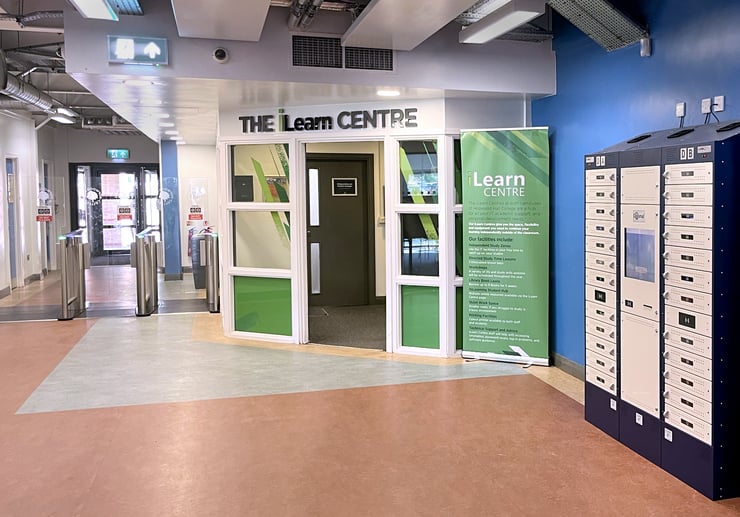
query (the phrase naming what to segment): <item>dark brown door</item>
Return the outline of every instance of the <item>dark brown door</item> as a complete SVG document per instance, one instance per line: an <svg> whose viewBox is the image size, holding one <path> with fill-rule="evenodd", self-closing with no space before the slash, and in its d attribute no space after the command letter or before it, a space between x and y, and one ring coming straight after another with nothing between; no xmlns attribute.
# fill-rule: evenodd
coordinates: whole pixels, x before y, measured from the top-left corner
<svg viewBox="0 0 740 517"><path fill-rule="evenodd" d="M365 305L369 303L369 274L368 209L369 203L367 162L363 160L342 159L338 160L308 158L307 162L308 224L309 305L334 306Z"/></svg>

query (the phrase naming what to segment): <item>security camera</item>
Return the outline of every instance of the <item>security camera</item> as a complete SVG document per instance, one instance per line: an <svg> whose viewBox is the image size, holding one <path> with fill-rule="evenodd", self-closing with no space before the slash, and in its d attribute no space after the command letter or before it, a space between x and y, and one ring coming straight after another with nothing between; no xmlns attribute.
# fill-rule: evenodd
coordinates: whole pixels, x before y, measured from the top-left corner
<svg viewBox="0 0 740 517"><path fill-rule="evenodd" d="M229 58L229 53L225 48L219 47L214 50L212 55L214 60L219 63L226 63Z"/></svg>

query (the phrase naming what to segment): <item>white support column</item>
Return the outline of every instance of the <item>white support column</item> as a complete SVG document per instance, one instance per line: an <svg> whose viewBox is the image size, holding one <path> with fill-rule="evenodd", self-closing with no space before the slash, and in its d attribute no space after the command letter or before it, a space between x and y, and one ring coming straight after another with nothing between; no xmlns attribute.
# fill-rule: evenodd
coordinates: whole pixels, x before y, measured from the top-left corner
<svg viewBox="0 0 740 517"><path fill-rule="evenodd" d="M456 355L456 301L454 281L455 277L455 237L454 214L454 154L452 137L445 136L438 139L438 171L439 235L440 239L439 250L439 311L440 333L440 353L447 358Z"/></svg>

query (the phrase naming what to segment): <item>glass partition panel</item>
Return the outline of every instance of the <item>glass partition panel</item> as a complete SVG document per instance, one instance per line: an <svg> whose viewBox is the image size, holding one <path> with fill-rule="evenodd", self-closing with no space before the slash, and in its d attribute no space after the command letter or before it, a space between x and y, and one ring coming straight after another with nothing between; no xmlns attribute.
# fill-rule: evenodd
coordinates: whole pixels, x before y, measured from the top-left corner
<svg viewBox="0 0 740 517"><path fill-rule="evenodd" d="M401 235L402 239L401 252L401 258L402 274L407 275L439 276L439 249L438 216L434 214L401 214Z"/></svg>
<svg viewBox="0 0 740 517"><path fill-rule="evenodd" d="M439 320L439 291L437 287L415 286L409 286L403 285L401 289L402 329L402 345L415 347L437 349L440 343Z"/></svg>
<svg viewBox="0 0 740 517"><path fill-rule="evenodd" d="M239 267L247 267L289 269L291 265L290 252L290 231L289 216L288 212L266 211L238 211L233 213L234 255L234 266Z"/></svg>
<svg viewBox="0 0 740 517"><path fill-rule="evenodd" d="M455 191L454 202L456 204L463 204L462 171L461 146L461 141L459 138L453 140L454 179L454 187Z"/></svg>
<svg viewBox="0 0 740 517"><path fill-rule="evenodd" d="M231 198L233 202L268 202L285 203L289 202L289 177L288 144L245 144L231 146L231 169L232 191Z"/></svg>
<svg viewBox="0 0 740 517"><path fill-rule="evenodd" d="M234 277L234 316L235 330L239 331L283 335L288 336L292 334L291 305L291 281L286 279L248 277Z"/></svg>
<svg viewBox="0 0 740 517"><path fill-rule="evenodd" d="M437 154L437 140L423 140L421 141L400 141L400 160L401 202L419 204L438 204L438 177Z"/></svg>

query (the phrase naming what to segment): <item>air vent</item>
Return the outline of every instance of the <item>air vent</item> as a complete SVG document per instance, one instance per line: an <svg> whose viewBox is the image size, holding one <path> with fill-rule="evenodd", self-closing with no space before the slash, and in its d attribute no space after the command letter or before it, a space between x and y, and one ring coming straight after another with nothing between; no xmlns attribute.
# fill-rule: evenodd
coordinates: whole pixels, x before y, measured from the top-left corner
<svg viewBox="0 0 740 517"><path fill-rule="evenodd" d="M393 71L393 51L389 49L382 49L355 47L345 47L345 68L350 69L378 70Z"/></svg>
<svg viewBox="0 0 740 517"><path fill-rule="evenodd" d="M694 129L692 128L688 128L686 129L680 130L667 136L668 140L669 139L679 138L688 134L694 131Z"/></svg>
<svg viewBox="0 0 740 517"><path fill-rule="evenodd" d="M311 37L294 35L292 39L293 53L293 66L321 67L332 68L342 68L342 53L341 40L337 38Z"/></svg>
<svg viewBox="0 0 740 517"><path fill-rule="evenodd" d="M737 122L733 122L721 127L716 130L719 133L724 132L731 131L740 127L740 121L735 121Z"/></svg>
<svg viewBox="0 0 740 517"><path fill-rule="evenodd" d="M627 141L627 143L632 144L640 142L652 136L652 134L644 134Z"/></svg>

